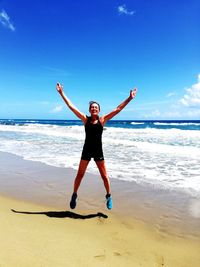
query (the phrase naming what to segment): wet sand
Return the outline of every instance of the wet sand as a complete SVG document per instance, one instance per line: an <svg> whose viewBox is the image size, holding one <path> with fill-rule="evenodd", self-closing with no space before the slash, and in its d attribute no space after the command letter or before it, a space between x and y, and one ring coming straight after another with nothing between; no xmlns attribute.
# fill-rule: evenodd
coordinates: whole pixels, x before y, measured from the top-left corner
<svg viewBox="0 0 200 267"><path fill-rule="evenodd" d="M119 181L115 179L111 180L114 207L112 211L107 210L105 204L105 193L101 179L97 176L86 174L79 192L77 208L73 211L69 209L69 202L72 191L74 177L76 172L72 169L58 168L36 162L28 161L8 153L0 153L0 219L0 225L2 241L0 247L0 266L6 267L15 266L108 266L141 266L198 267L200 263L200 207L198 198L191 198L186 195L176 192L168 192L160 189L128 182Z"/></svg>

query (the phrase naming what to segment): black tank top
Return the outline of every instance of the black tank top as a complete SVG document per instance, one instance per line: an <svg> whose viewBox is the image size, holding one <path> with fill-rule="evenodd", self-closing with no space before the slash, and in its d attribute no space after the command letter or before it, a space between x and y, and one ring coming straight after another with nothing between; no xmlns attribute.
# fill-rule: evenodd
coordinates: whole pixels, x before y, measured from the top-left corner
<svg viewBox="0 0 200 267"><path fill-rule="evenodd" d="M85 134L86 132L85 142L83 150L84 154L86 153L91 155L89 156L94 157L101 156L103 155L102 148L102 139L103 127L98 117L98 122L95 124L92 123L92 118L87 116L87 121L85 125Z"/></svg>

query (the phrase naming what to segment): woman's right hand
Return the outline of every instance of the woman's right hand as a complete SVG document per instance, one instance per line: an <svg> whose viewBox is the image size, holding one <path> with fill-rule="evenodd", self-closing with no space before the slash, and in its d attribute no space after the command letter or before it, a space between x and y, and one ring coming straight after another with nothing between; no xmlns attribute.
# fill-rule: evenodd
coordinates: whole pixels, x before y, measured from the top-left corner
<svg viewBox="0 0 200 267"><path fill-rule="evenodd" d="M62 92L63 94L63 86L59 83L57 83L56 86L57 91L61 94Z"/></svg>
<svg viewBox="0 0 200 267"><path fill-rule="evenodd" d="M134 89L130 91L130 97L131 99L135 98L137 92L137 88L134 88Z"/></svg>

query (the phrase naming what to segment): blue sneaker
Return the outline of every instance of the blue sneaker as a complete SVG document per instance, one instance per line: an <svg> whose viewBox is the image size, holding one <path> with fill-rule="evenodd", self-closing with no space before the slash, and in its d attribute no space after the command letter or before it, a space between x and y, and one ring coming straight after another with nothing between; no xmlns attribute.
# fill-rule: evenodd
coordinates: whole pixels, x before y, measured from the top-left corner
<svg viewBox="0 0 200 267"><path fill-rule="evenodd" d="M106 203L107 207L109 210L113 208L113 204L111 194L107 194L106 197L106 201L107 199Z"/></svg>
<svg viewBox="0 0 200 267"><path fill-rule="evenodd" d="M77 193L73 193L71 199L70 203L70 207L71 209L75 209L76 205Z"/></svg>

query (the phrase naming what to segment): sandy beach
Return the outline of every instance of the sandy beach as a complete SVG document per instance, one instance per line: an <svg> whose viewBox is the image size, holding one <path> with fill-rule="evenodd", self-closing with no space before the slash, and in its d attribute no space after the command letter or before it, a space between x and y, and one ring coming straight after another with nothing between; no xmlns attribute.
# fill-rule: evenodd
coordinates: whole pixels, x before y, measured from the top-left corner
<svg viewBox="0 0 200 267"><path fill-rule="evenodd" d="M192 199L174 192L167 192L113 179L111 180L114 204L112 212L107 210L105 204L105 194L101 179L93 175L87 174L80 188L77 208L73 211L69 209L69 204L75 172L73 169L57 168L36 162L28 161L14 155L6 153L0 153L0 229L1 233L0 254L0 267L12 267L69 266L111 266L178 267L198 267L200 263L200 221L198 199Z"/></svg>

